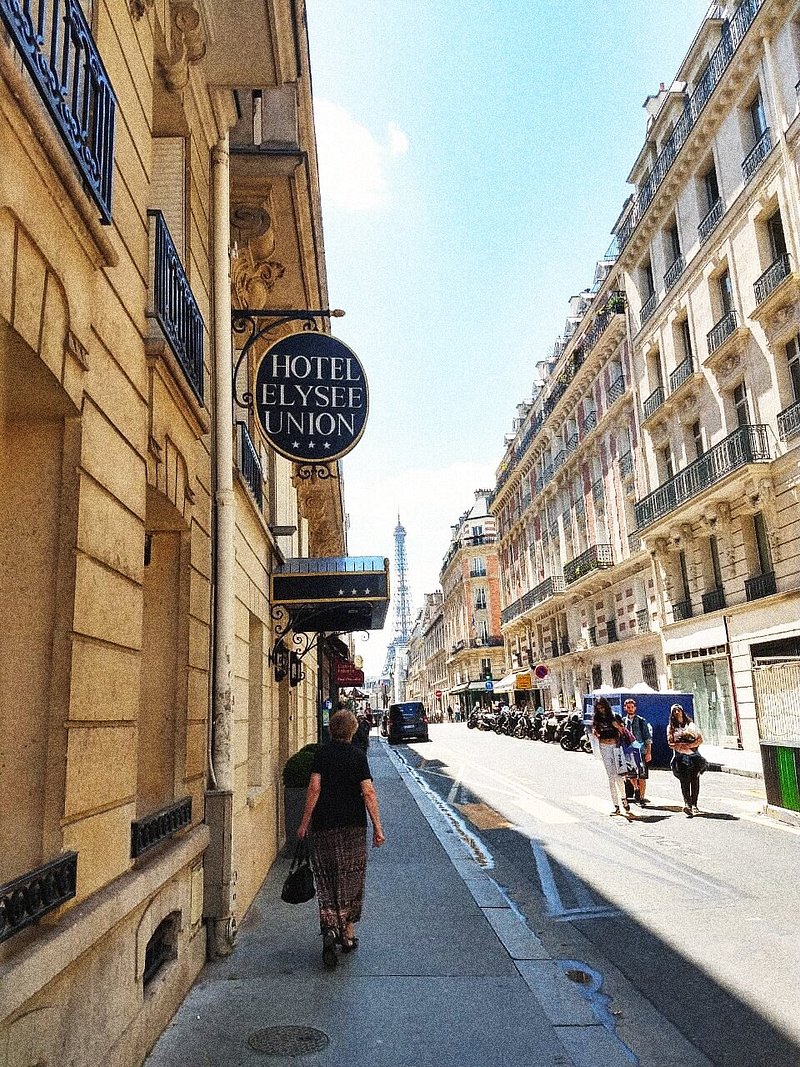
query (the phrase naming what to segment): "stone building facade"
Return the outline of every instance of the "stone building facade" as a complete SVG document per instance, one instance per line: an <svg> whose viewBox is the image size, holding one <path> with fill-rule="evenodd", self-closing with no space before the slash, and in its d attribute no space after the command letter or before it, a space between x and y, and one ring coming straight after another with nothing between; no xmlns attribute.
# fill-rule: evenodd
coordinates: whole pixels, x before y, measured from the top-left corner
<svg viewBox="0 0 800 1067"><path fill-rule="evenodd" d="M503 677L505 664L502 638L500 632L500 596L495 521L487 508L488 491L477 490L473 506L463 513L452 529L452 538L440 572L442 595L442 622L445 654L447 658L447 688L442 690L443 706L458 704L464 709L491 698L491 689L485 682Z"/></svg>
<svg viewBox="0 0 800 1067"><path fill-rule="evenodd" d="M213 4L200 0L41 1L38 29L30 6L8 0L0 34L0 256L1 476L0 587L5 614L0 673L2 796L0 800L0 1062L129 1065L140 1062L207 959L207 929L217 927L216 949L224 950L282 841L280 761L316 733L319 685L316 655L308 656L300 685L276 684L270 660L274 629L266 577L285 556L344 552L344 521L337 469L310 478L252 443L246 408L231 419L231 306L327 307L303 5ZM232 580L220 586L221 524L235 516L226 546ZM231 619L229 642L219 645L220 613ZM47 68L56 53L65 60L58 76Z"/></svg>

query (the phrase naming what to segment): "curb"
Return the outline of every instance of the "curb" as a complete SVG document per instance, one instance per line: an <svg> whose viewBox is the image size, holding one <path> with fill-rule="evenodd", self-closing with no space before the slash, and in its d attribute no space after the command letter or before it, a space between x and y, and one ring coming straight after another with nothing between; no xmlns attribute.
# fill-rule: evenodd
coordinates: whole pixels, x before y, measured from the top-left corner
<svg viewBox="0 0 800 1067"><path fill-rule="evenodd" d="M634 1053L616 1034L614 1018L607 1009L608 997L601 992L602 977L581 961L553 959L530 928L524 917L500 885L488 873L494 866L494 861L478 835L436 794L428 788L414 769L409 766L398 752L386 745L387 754L407 789L495 934L513 961L518 972L539 1004L569 1059L570 1067L631 1067L639 1062Z"/></svg>

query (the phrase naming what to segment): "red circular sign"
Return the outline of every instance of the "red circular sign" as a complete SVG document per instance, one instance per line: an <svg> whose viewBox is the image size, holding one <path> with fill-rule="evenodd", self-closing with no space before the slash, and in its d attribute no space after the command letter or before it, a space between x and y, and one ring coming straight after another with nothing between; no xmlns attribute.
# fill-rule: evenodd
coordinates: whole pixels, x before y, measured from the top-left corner
<svg viewBox="0 0 800 1067"><path fill-rule="evenodd" d="M544 664L537 664L533 672L535 676L538 680L542 680L548 676L549 672L548 667Z"/></svg>

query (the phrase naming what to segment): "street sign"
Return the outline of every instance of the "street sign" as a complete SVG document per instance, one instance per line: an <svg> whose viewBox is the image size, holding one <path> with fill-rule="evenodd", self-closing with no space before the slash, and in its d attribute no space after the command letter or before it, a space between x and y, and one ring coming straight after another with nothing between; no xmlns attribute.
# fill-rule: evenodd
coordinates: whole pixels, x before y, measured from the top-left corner
<svg viewBox="0 0 800 1067"><path fill-rule="evenodd" d="M486 691L493 691L493 681L489 679L488 678L485 682L485 687Z"/></svg>
<svg viewBox="0 0 800 1067"><path fill-rule="evenodd" d="M437 689L436 691L435 689L435 697L437 698L441 698L443 694L441 690Z"/></svg>
<svg viewBox="0 0 800 1067"><path fill-rule="evenodd" d="M364 430L368 413L368 390L366 376L357 356L346 344L328 335L313 330L287 335L268 348L261 358L255 371L254 408L258 427L268 442L283 456L297 462L327 462L342 457L357 444Z"/></svg>
<svg viewBox="0 0 800 1067"><path fill-rule="evenodd" d="M548 676L549 672L548 667L544 664L539 664L535 665L533 673L538 680L544 680Z"/></svg>

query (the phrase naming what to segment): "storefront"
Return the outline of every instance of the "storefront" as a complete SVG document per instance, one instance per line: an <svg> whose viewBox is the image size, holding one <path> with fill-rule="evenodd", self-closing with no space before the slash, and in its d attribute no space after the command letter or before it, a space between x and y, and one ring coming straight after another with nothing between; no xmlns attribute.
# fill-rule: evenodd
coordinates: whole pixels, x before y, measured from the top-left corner
<svg viewBox="0 0 800 1067"><path fill-rule="evenodd" d="M667 658L670 672L672 689L692 694L697 723L707 743L724 747L740 747L727 644L668 654Z"/></svg>

